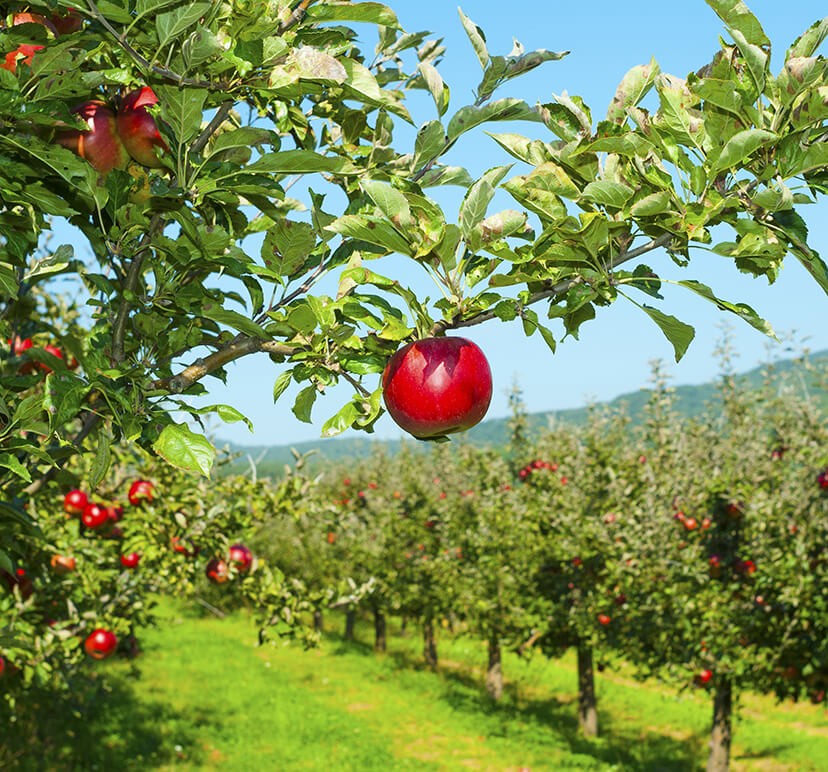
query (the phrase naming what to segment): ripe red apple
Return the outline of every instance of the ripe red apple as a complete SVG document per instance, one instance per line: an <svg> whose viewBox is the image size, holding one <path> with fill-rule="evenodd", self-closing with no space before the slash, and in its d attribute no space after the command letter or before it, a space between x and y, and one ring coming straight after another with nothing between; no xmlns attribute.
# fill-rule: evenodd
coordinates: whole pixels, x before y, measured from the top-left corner
<svg viewBox="0 0 828 772"><path fill-rule="evenodd" d="M87 494L78 489L73 489L65 495L63 504L64 510L68 515L73 516L81 515L84 509L89 502Z"/></svg>
<svg viewBox="0 0 828 772"><path fill-rule="evenodd" d="M333 532L328 532L326 537L327 543L331 545L335 543L336 539L336 534Z"/></svg>
<svg viewBox="0 0 828 772"><path fill-rule="evenodd" d="M125 95L116 117L117 131L130 156L136 161L146 167L161 168L163 164L158 156L157 147L168 153L169 147L160 134L155 120L146 107L158 104L158 98L150 87L144 87Z"/></svg>
<svg viewBox="0 0 828 772"><path fill-rule="evenodd" d="M251 550L243 544L238 543L230 546L229 551L229 560L235 567L239 573L248 573L252 565L254 556Z"/></svg>
<svg viewBox="0 0 828 772"><path fill-rule="evenodd" d="M703 669L698 675L698 680L700 684L704 685L708 683L712 680L713 676L713 672L708 669Z"/></svg>
<svg viewBox="0 0 828 772"><path fill-rule="evenodd" d="M828 467L819 473L817 477L818 486L823 490L828 489Z"/></svg>
<svg viewBox="0 0 828 772"><path fill-rule="evenodd" d="M381 377L385 404L392 418L401 428L421 440L467 430L483 419L490 404L492 393L492 378L489 364L480 348L470 340L458 337L438 337L414 341L402 347L389 360Z"/></svg>
<svg viewBox="0 0 828 772"><path fill-rule="evenodd" d="M118 640L115 634L109 630L102 628L97 628L87 636L84 642L84 649L87 654L94 659L98 660L102 660L110 656L115 650L117 646Z"/></svg>
<svg viewBox="0 0 828 772"><path fill-rule="evenodd" d="M125 554L120 556L120 561L123 567L130 569L133 569L137 567L140 561L141 557L140 553L132 552L133 553Z"/></svg>
<svg viewBox="0 0 828 772"><path fill-rule="evenodd" d="M229 579L229 569L227 563L223 560L219 558L212 558L207 564L205 568L205 574L210 581L216 584L221 584L225 582Z"/></svg>
<svg viewBox="0 0 828 772"><path fill-rule="evenodd" d="M52 556L50 562L51 566L56 573L61 574L69 573L75 570L76 566L76 561L75 557L56 554Z"/></svg>
<svg viewBox="0 0 828 772"><path fill-rule="evenodd" d="M597 617L598 622L603 626L608 626L611 622L611 617L606 614L599 614Z"/></svg>
<svg viewBox="0 0 828 772"><path fill-rule="evenodd" d="M687 517L683 522L684 526L688 531L695 530L698 525L697 520L693 517Z"/></svg>
<svg viewBox="0 0 828 772"><path fill-rule="evenodd" d="M98 529L109 521L109 515L106 507L98 503L90 502L85 506L81 515L81 520L84 526L91 529Z"/></svg>
<svg viewBox="0 0 828 772"><path fill-rule="evenodd" d="M100 100L91 100L74 107L73 112L80 116L88 125L88 130L65 129L57 132L56 141L88 161L99 173L104 175L116 168L125 169L129 161L129 155L122 143L117 132L115 115L112 109Z"/></svg>
<svg viewBox="0 0 828 772"><path fill-rule="evenodd" d="M154 485L151 481L140 479L142 480L135 480L130 486L128 494L128 499L131 505L136 506L145 501L152 502L154 498Z"/></svg>
<svg viewBox="0 0 828 772"><path fill-rule="evenodd" d="M199 547L193 544L191 540L186 540L178 536L173 536L170 541L171 546L176 553L182 554L191 557L198 555L200 551Z"/></svg>
<svg viewBox="0 0 828 772"><path fill-rule="evenodd" d="M72 8L64 9L62 13L55 12L50 16L50 20L59 35L64 35L73 33L80 29L83 24L83 18L79 12Z"/></svg>

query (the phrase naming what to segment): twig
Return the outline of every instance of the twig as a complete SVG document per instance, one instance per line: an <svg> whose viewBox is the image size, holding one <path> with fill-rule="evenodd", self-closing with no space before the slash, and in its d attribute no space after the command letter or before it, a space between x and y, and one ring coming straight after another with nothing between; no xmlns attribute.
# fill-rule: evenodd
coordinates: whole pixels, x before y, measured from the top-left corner
<svg viewBox="0 0 828 772"><path fill-rule="evenodd" d="M309 7L314 0L303 0L300 3L287 20L278 27L277 34L281 35L297 24L303 19L308 7Z"/></svg>

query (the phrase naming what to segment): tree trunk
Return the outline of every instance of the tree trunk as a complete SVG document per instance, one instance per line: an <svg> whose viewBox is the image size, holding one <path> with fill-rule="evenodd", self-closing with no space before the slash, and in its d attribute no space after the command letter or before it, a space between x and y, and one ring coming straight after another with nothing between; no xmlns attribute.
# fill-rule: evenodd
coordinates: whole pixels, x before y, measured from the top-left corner
<svg viewBox="0 0 828 772"><path fill-rule="evenodd" d="M498 637L496 633L492 633L489 638L488 643L488 666L486 676L486 689L488 693L494 700L498 700L502 697L503 691L503 678L501 649Z"/></svg>
<svg viewBox="0 0 828 772"><path fill-rule="evenodd" d="M580 729L585 737L596 737L598 733L598 722L597 705L595 693L592 649L585 644L579 643L577 651L578 685L578 717Z"/></svg>
<svg viewBox="0 0 828 772"><path fill-rule="evenodd" d="M314 631L321 633L323 630L323 617L321 609L316 608L318 609L314 609L313 616L313 627Z"/></svg>
<svg viewBox="0 0 828 772"><path fill-rule="evenodd" d="M430 617L424 621L423 630L424 652L424 658L427 666L433 670L437 668L438 658L435 634L433 621Z"/></svg>
<svg viewBox="0 0 828 772"><path fill-rule="evenodd" d="M377 652L385 652L387 649L386 634L386 618L382 610L378 608L374 608L374 627L375 633L374 650Z"/></svg>
<svg viewBox="0 0 828 772"><path fill-rule="evenodd" d="M707 765L707 772L726 772L729 768L730 752L732 733L732 682L728 679L722 679L717 686L714 696L713 718L710 745L710 753Z"/></svg>
<svg viewBox="0 0 828 772"><path fill-rule="evenodd" d="M356 620L356 609L347 609L345 616L345 620L344 639L348 641L355 641L355 634L354 632Z"/></svg>

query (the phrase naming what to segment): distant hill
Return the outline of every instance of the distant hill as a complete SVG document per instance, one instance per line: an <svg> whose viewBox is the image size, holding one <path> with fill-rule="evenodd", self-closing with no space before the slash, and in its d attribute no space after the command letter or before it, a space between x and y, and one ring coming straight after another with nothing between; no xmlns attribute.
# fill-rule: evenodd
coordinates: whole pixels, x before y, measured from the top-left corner
<svg viewBox="0 0 828 772"><path fill-rule="evenodd" d="M262 476L281 476L286 464L292 465L295 459L294 452L303 455L310 453L309 464L314 465L367 457L379 442L392 452L398 449L402 440L373 440L369 434L363 436L322 439L287 445L263 446L244 446L228 443L224 444L238 458L228 467L234 471L243 471L250 468L251 463L255 463L258 474ZM700 415L707 406L715 402L717 390L715 381L703 384L673 386L676 399L676 409L682 416L691 417ZM474 444L496 447L504 445L508 440L508 418L494 418L483 421L465 434L464 439ZM578 425L586 422L589 408L585 406L580 408L533 413L528 416L530 430L546 427L553 420ZM623 394L606 403L612 408L624 405L633 422L639 420L650 395L650 389L643 389ZM757 388L762 382L767 365L762 365L736 376L746 389ZM797 358L772 362L775 373L782 376L796 365ZM817 368L828 368L828 350L810 354L809 360Z"/></svg>

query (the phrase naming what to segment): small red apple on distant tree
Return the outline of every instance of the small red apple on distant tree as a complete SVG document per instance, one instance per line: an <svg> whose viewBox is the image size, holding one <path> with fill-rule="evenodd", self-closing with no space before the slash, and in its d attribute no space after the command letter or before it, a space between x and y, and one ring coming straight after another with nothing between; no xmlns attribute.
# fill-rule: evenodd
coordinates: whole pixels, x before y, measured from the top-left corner
<svg viewBox="0 0 828 772"><path fill-rule="evenodd" d="M96 529L100 528L109 521L109 515L106 507L98 503L90 502L84 508L81 515L81 521L85 527L92 529Z"/></svg>
<svg viewBox="0 0 828 772"><path fill-rule="evenodd" d="M6 661L4 657L0 656L0 677L1 679L4 675L6 670Z"/></svg>
<svg viewBox="0 0 828 772"><path fill-rule="evenodd" d="M470 340L459 337L437 337L418 340L405 345L392 355L383 372L382 385L385 404L393 420L403 429L419 439L437 438L448 434L467 430L483 419L489 406L492 395L492 376L488 361L479 347Z"/></svg>
<svg viewBox="0 0 828 772"><path fill-rule="evenodd" d="M331 545L335 543L336 539L336 534L332 531L327 533L326 540L329 545Z"/></svg>
<svg viewBox="0 0 828 772"><path fill-rule="evenodd" d="M118 640L116 636L112 631L102 628L97 628L87 636L84 642L84 649L87 655L97 660L102 660L110 656L115 650L117 646Z"/></svg>
<svg viewBox="0 0 828 772"><path fill-rule="evenodd" d="M123 99L116 117L117 130L123 144L132 158L143 166L160 169L163 165L158 154L158 148L168 153L169 147L161 136L154 118L147 108L158 103L158 98L151 88L143 87L126 95Z"/></svg>
<svg viewBox="0 0 828 772"><path fill-rule="evenodd" d="M713 676L713 672L708 669L703 669L698 675L698 682L702 685L706 685L712 680Z"/></svg>
<svg viewBox="0 0 828 772"><path fill-rule="evenodd" d="M128 499L131 505L136 506L144 502L153 502L155 492L153 482L146 480L140 479L134 481L131 485L128 492Z"/></svg>
<svg viewBox="0 0 828 772"><path fill-rule="evenodd" d="M597 617L598 622L603 626L608 626L611 622L611 618L609 615L601 613Z"/></svg>
<svg viewBox="0 0 828 772"><path fill-rule="evenodd" d="M73 516L81 515L84 509L89 502L87 494L78 489L73 489L65 495L63 503L64 510L68 515Z"/></svg>
<svg viewBox="0 0 828 772"><path fill-rule="evenodd" d="M76 570L76 561L75 557L57 554L56 554L50 559L50 564L54 571L59 574L66 574Z"/></svg>
<svg viewBox="0 0 828 772"><path fill-rule="evenodd" d="M179 536L173 536L170 541L171 546L176 553L191 557L198 555L200 551L199 547L193 544L191 540L183 538Z"/></svg>
<svg viewBox="0 0 828 772"><path fill-rule="evenodd" d="M205 568L205 574L210 581L216 584L224 584L229 578L229 568L227 564L223 559L217 558L212 558L207 564Z"/></svg>
<svg viewBox="0 0 828 772"><path fill-rule="evenodd" d="M818 474L817 479L818 486L823 490L828 490L828 468L825 468Z"/></svg>
<svg viewBox="0 0 828 772"><path fill-rule="evenodd" d="M140 553L133 552L128 554L124 554L120 556L120 561L123 567L130 569L136 568L139 564L141 557Z"/></svg>
<svg viewBox="0 0 828 772"><path fill-rule="evenodd" d="M248 573L252 566L254 557L252 551L243 544L237 543L230 546L229 551L229 560L239 573Z"/></svg>
<svg viewBox="0 0 828 772"><path fill-rule="evenodd" d="M116 168L125 169L129 161L129 155L118 134L116 126L115 113L110 107L100 100L91 100L74 107L73 112L86 122L88 128L84 130L74 129L61 129L56 136L57 142L88 161L100 174L105 175Z"/></svg>

